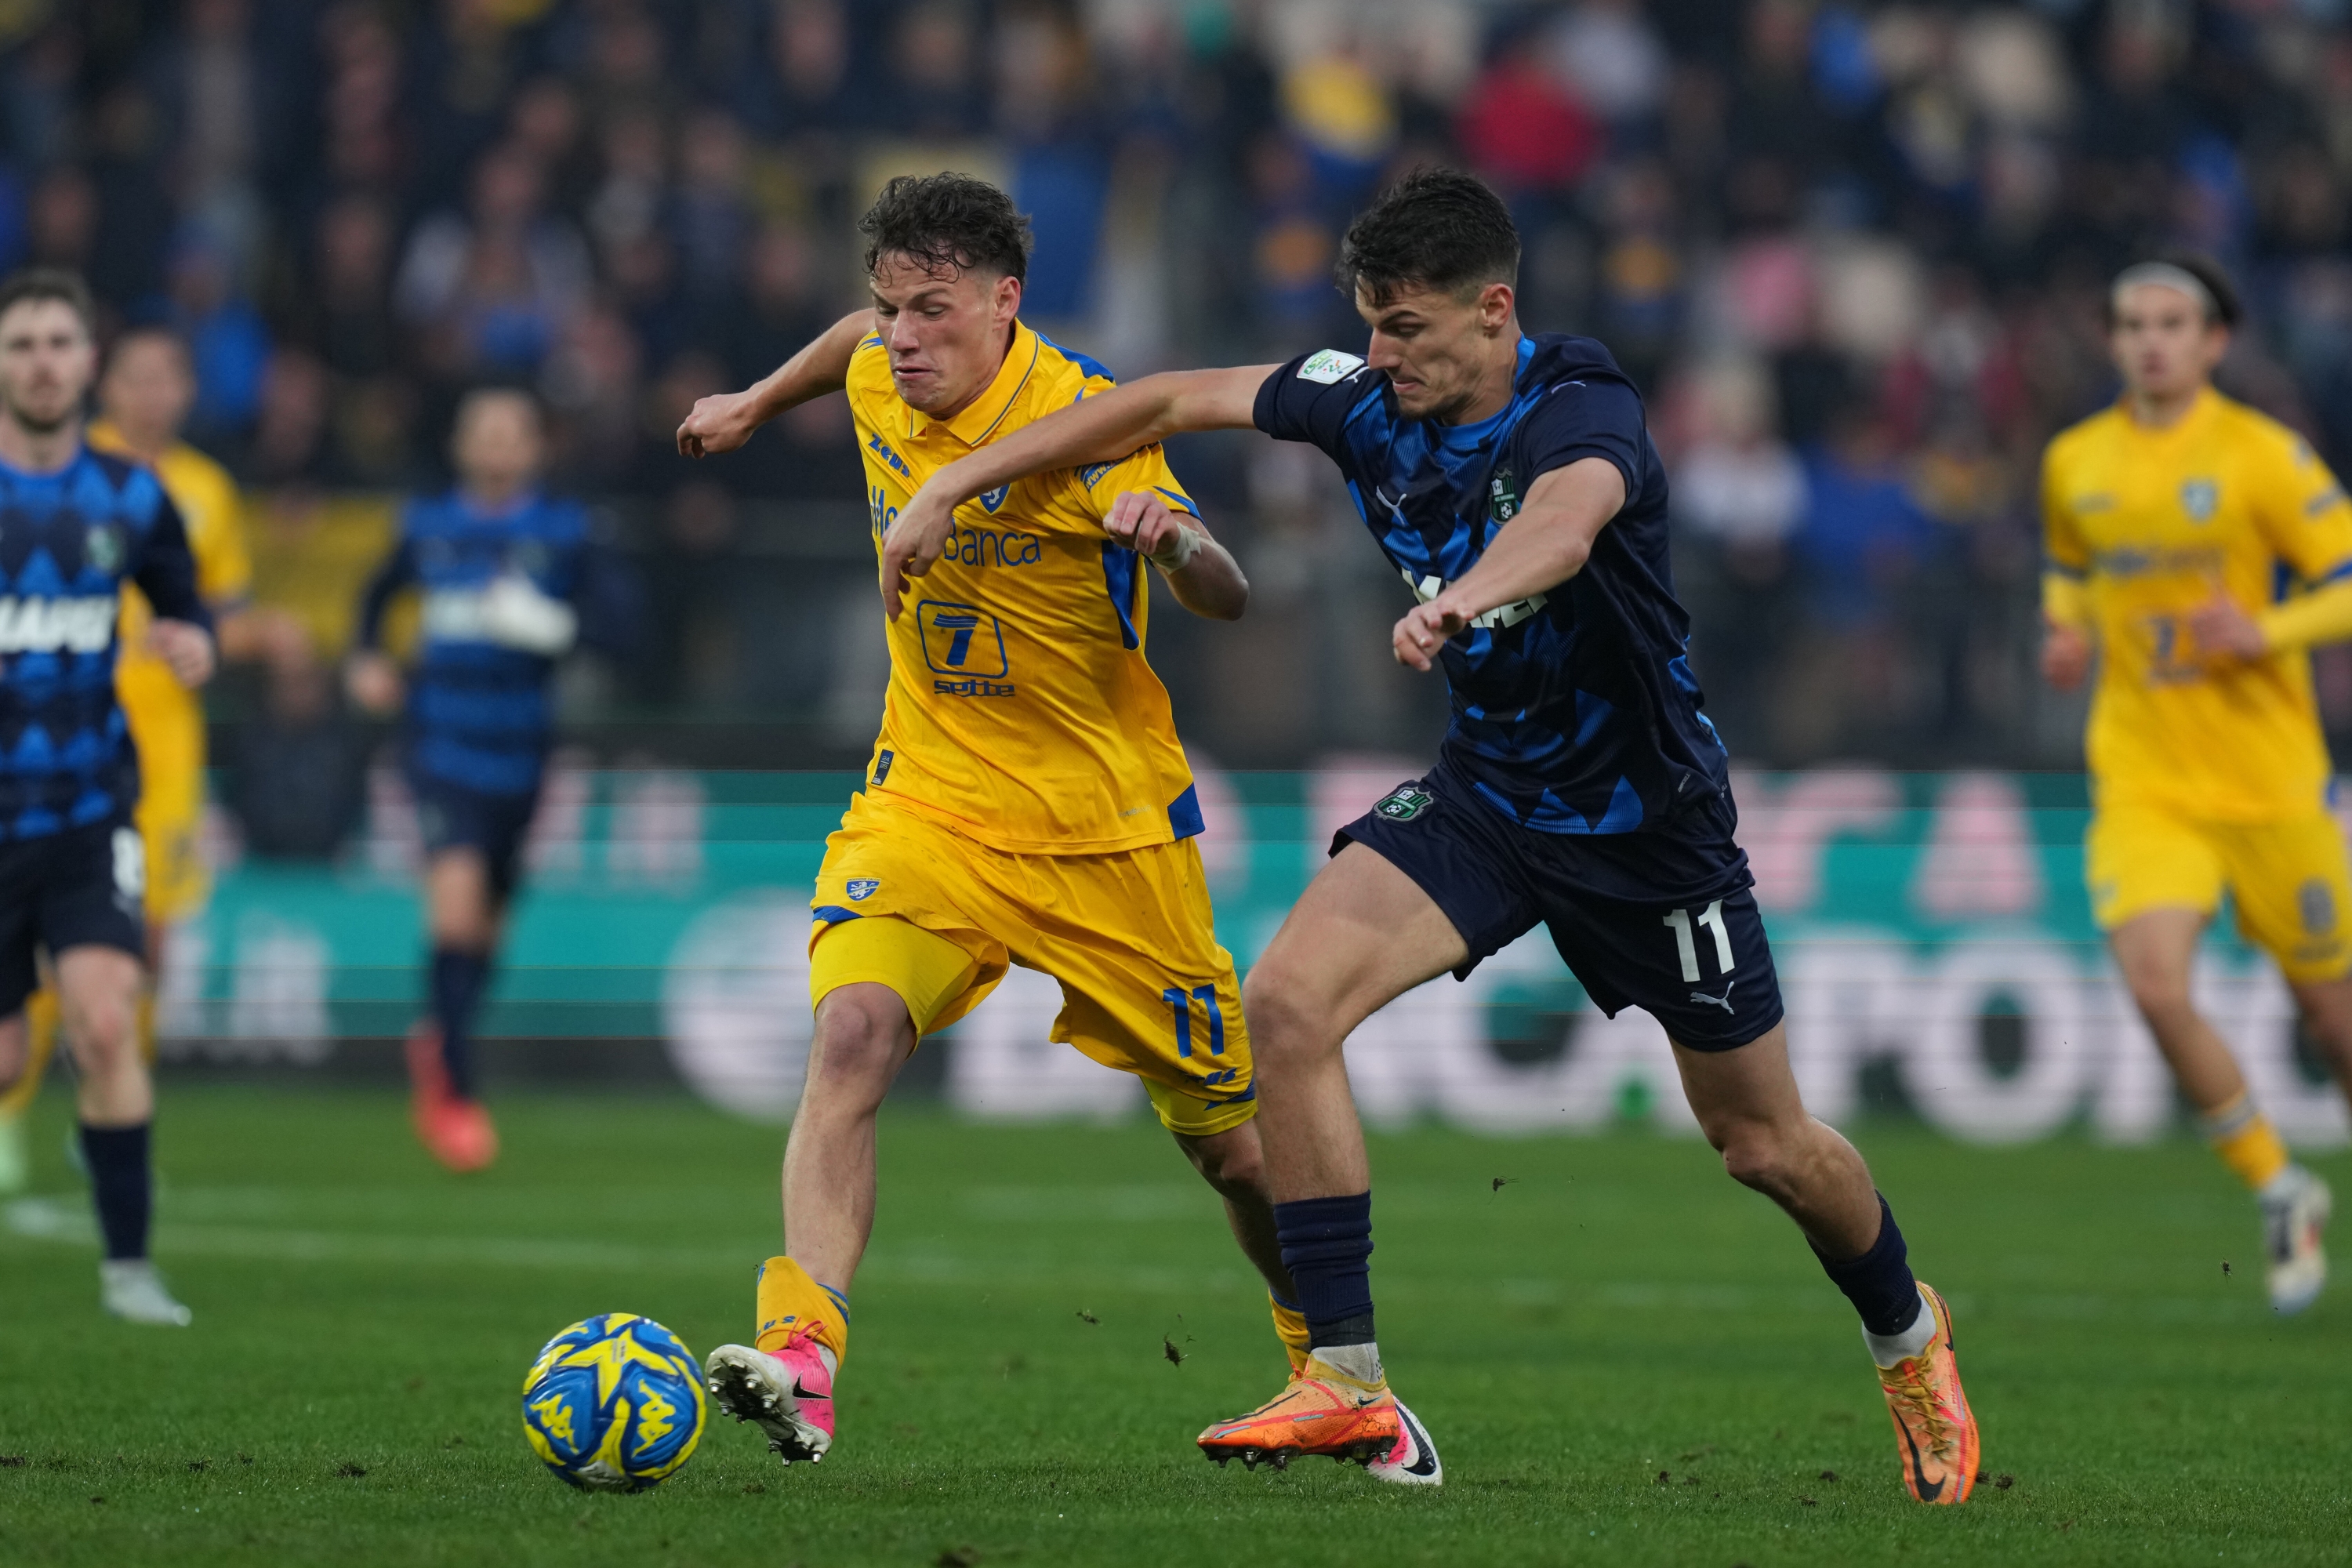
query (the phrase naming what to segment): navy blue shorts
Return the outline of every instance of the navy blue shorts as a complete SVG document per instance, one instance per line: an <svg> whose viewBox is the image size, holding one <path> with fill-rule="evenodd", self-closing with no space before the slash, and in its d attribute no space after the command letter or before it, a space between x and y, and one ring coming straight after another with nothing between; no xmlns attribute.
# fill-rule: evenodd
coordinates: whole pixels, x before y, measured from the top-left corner
<svg viewBox="0 0 2352 1568"><path fill-rule="evenodd" d="M42 949L54 955L82 945L113 947L145 962L144 855L141 835L127 822L119 818L0 845L0 1019L16 1016L38 984L37 952Z"/></svg>
<svg viewBox="0 0 2352 1568"><path fill-rule="evenodd" d="M485 858L491 896L501 904L510 897L519 880L520 861L539 800L538 789L514 795L483 793L414 772L409 777L417 809L420 830L427 858L449 848L473 847Z"/></svg>
<svg viewBox="0 0 2352 1568"><path fill-rule="evenodd" d="M1736 816L1727 793L1686 810L1662 827L1627 834L1576 836L1534 832L1508 820L1443 765L1423 778L1402 785L1335 836L1331 853L1354 841L1381 856L1412 879L1448 917L1469 950L1457 979L1540 922L1593 1003L1612 1017L1629 1005L1653 1014L1674 1041L1696 1051L1727 1050L1756 1039L1780 1022L1783 1011L1773 961L1753 895L1746 858L1734 840Z"/></svg>

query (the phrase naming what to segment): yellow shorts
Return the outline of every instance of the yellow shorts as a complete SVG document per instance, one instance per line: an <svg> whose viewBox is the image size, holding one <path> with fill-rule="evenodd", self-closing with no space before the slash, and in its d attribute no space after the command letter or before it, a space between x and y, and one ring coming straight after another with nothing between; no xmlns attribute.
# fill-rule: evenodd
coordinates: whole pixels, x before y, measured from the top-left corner
<svg viewBox="0 0 2352 1568"><path fill-rule="evenodd" d="M2235 902L2239 930L2246 941L2269 952L2290 981L2317 981L2342 977L2352 965L2346 920L2352 915L2352 884L2344 834L2324 811L2284 822L2255 825L2197 821L2154 806L2123 805L2098 809L2086 836L2086 871L2095 918L2102 929L2112 930L2139 914L2159 908L2189 908L2211 916L2226 886Z"/></svg>
<svg viewBox="0 0 2352 1568"><path fill-rule="evenodd" d="M163 927L196 913L213 889L199 835L205 816L205 734L202 715L134 715L131 732L139 746L139 807L132 817L148 847L147 921Z"/></svg>
<svg viewBox="0 0 2352 1568"><path fill-rule="evenodd" d="M1233 959L1217 942L1199 853L1192 840L1113 854L1063 856L1013 854L988 848L921 814L868 792L856 797L828 845L816 883L810 969L813 1004L841 985L866 981L889 986L905 1001L919 1033L933 1033L963 1016L994 988L1013 963L1049 974L1060 984L1066 1002L1049 1037L1141 1079L1164 1125L1180 1133L1202 1136L1241 1125L1256 1111L1252 1062Z"/></svg>

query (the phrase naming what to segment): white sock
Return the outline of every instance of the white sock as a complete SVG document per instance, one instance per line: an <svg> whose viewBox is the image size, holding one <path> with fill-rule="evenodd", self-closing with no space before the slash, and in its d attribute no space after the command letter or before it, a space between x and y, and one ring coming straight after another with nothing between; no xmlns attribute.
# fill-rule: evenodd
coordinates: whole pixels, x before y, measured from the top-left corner
<svg viewBox="0 0 2352 1568"><path fill-rule="evenodd" d="M1885 1336L1874 1334L1864 1329L1863 1337L1875 1364L1882 1368L1892 1367L1922 1352L1934 1335L1937 1326L1934 1309L1923 1293L1920 1297L1921 1310L1912 1325L1898 1334Z"/></svg>
<svg viewBox="0 0 2352 1568"><path fill-rule="evenodd" d="M1355 1381L1375 1388L1384 1381L1384 1373L1375 1342L1365 1342L1343 1346L1316 1346L1310 1352L1314 1358Z"/></svg>
<svg viewBox="0 0 2352 1568"><path fill-rule="evenodd" d="M2258 1202L2267 1205L2283 1205L2298 1194L2309 1178L2308 1174L2300 1165L2290 1163L2256 1192Z"/></svg>

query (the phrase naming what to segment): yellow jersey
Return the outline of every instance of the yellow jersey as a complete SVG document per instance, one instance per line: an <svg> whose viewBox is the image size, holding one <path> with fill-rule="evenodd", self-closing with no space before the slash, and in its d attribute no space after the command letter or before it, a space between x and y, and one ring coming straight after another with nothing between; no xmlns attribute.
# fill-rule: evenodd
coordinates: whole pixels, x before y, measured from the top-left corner
<svg viewBox="0 0 2352 1568"><path fill-rule="evenodd" d="M1118 493L1154 490L1171 506L1198 516L1156 444L1117 462L1038 474L964 503L940 561L910 584L898 618L887 627L892 664L883 720L867 775L868 786L940 820L986 847L1013 853L1100 854L1168 843L1201 831L1199 809L1166 690L1144 658L1149 597L1142 558L1108 539L1101 523ZM939 468L997 437L1114 384L1103 367L1015 322L1006 359L977 401L950 419L932 420L897 395L882 339L869 336L856 349L846 380L877 544L910 497Z"/></svg>
<svg viewBox="0 0 2352 1568"><path fill-rule="evenodd" d="M195 448L182 442L167 449L152 468L181 516L196 567L198 593L215 609L233 607L249 595L252 574L236 485L223 467ZM202 768L202 698L179 683L163 660L144 647L144 634L152 617L152 608L135 585L125 582L121 591L117 691L141 753L142 769L151 773L185 761L149 753L163 750L146 738L168 728L175 734L196 733L195 767ZM110 424L101 421L90 426L86 440L95 449L139 460Z"/></svg>
<svg viewBox="0 0 2352 1568"><path fill-rule="evenodd" d="M2300 437L2276 422L2208 388L2174 426L2144 429L2118 405L2060 434L2047 448L2042 481L2048 567L2078 584L2082 611L2099 645L2101 663L2085 744L2097 805L2143 804L2216 821L2263 822L2307 815L2321 805L2331 770L2315 706L2307 654L2294 648L2241 667L2208 668L2189 631L2189 616L2221 589L2252 614L2288 594L2352 576L2352 507L2334 477Z"/></svg>

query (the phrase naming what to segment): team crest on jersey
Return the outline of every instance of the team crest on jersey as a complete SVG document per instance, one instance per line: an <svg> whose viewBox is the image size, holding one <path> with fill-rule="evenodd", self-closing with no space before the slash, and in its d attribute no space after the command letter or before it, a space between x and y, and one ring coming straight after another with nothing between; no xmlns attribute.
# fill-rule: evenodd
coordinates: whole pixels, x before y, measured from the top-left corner
<svg viewBox="0 0 2352 1568"><path fill-rule="evenodd" d="M1392 821L1411 821L1423 814L1433 802L1433 796L1429 793L1412 784L1399 788L1381 799L1373 808L1373 814Z"/></svg>
<svg viewBox="0 0 2352 1568"><path fill-rule="evenodd" d="M121 571L125 560L125 545L121 531L112 525L98 524L89 528L85 542L85 560L89 566L100 573L111 575Z"/></svg>
<svg viewBox="0 0 2352 1568"><path fill-rule="evenodd" d="M878 889L879 880L873 879L851 879L845 884L845 889L849 898L854 901L864 901Z"/></svg>
<svg viewBox="0 0 2352 1568"><path fill-rule="evenodd" d="M998 510L1007 498L1010 489L1010 482L992 490L984 492L978 498L987 512L992 514Z"/></svg>
<svg viewBox="0 0 2352 1568"><path fill-rule="evenodd" d="M2183 482L2180 489L2180 499L2184 510L2192 521L2202 523L2210 520L2218 508L2219 489L2217 481L2208 479L2193 479Z"/></svg>
<svg viewBox="0 0 2352 1568"><path fill-rule="evenodd" d="M1517 513L1520 505L1516 487L1515 477L1507 466L1496 470L1489 481L1490 516L1497 523L1508 522Z"/></svg>

